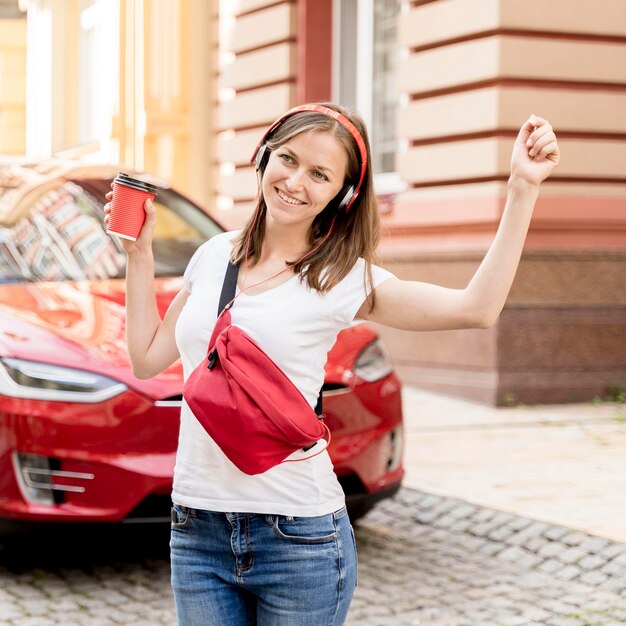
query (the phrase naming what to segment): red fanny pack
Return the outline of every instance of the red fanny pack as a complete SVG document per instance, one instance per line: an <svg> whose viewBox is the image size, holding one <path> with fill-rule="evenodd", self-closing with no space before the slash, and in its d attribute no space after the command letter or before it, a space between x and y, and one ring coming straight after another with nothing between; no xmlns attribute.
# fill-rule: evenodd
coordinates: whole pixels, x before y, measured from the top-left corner
<svg viewBox="0 0 626 626"><path fill-rule="evenodd" d="M237 280L238 266L229 263L224 281L218 311L219 315L211 337L207 356L195 369L185 383L183 393L185 400L199 422L233 464L248 475L263 473L281 462L298 449L309 450L325 437L330 443L330 431L306 400L300 391L272 360L242 329L231 325L230 307L234 298ZM327 446L313 454L293 461L306 460L324 451ZM321 413L321 392L318 404Z"/></svg>

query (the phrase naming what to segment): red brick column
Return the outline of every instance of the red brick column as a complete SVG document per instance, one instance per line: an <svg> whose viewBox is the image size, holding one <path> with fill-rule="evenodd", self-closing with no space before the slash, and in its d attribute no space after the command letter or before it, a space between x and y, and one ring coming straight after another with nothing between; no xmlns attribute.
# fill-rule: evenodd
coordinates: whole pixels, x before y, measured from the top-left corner
<svg viewBox="0 0 626 626"><path fill-rule="evenodd" d="M327 101L331 100L332 79L332 0L298 0L297 6L298 12L298 47L296 95L298 104L317 101Z"/></svg>

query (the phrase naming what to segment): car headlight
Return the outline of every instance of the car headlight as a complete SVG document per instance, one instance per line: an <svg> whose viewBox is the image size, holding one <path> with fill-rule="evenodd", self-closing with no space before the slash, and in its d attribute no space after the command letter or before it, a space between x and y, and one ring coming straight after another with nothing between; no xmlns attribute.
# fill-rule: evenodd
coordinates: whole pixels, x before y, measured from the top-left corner
<svg viewBox="0 0 626 626"><path fill-rule="evenodd" d="M96 403L104 401L121 393L127 389L126 385L101 375L95 373L48 364L11 358L1 358L0 363L0 394L11 397L44 400L77 402L84 403Z"/></svg>
<svg viewBox="0 0 626 626"><path fill-rule="evenodd" d="M359 355L355 362L354 373L367 382L372 382L380 379L390 374L393 370L393 366L386 348L380 339L376 339L369 343Z"/></svg>

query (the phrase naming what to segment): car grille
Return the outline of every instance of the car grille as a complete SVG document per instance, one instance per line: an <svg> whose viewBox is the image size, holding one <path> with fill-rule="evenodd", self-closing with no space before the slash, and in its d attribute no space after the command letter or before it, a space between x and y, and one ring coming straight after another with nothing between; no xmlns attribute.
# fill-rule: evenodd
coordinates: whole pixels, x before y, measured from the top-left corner
<svg viewBox="0 0 626 626"><path fill-rule="evenodd" d="M94 474L90 473L70 471L62 471L59 459L40 455L24 453L13 453L14 470L21 492L28 501L40 504L59 504L63 502L65 492L85 493L90 480L94 480ZM61 480L60 484L57 479Z"/></svg>

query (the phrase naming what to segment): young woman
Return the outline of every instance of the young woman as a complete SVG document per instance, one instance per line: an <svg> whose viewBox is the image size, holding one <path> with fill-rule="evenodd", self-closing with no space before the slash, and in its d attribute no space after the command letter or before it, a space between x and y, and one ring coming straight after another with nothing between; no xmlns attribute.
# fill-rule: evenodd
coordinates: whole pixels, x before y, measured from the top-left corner
<svg viewBox="0 0 626 626"><path fill-rule="evenodd" d="M260 187L256 210L241 232L219 234L198 249L185 272L184 285L161 320L156 308L151 243L155 220L155 208L147 201L145 223L137 242L121 241L127 254L127 340L134 373L141 378L153 377L182 356L185 380L206 356L228 261L239 263L238 286L240 294L230 310L232 322L248 333L284 372L314 407L323 381L326 356L340 330L358 318L412 331L486 327L494 322L503 307L519 261L539 186L560 160L555 134L547 120L533 116L523 125L514 144L506 206L496 237L481 265L465 290L401 280L372 263L380 232L366 130L359 116L332 104L306 105L289 111L269 129L254 155ZM248 475L239 470L208 435L184 401L172 497L174 505L171 541L172 583L181 626L222 625L331 626L344 623L356 582L356 549L341 490L326 451L299 462L278 464L262 474Z"/></svg>

